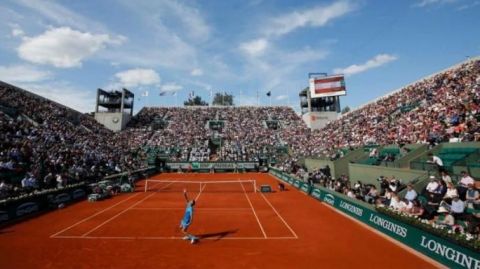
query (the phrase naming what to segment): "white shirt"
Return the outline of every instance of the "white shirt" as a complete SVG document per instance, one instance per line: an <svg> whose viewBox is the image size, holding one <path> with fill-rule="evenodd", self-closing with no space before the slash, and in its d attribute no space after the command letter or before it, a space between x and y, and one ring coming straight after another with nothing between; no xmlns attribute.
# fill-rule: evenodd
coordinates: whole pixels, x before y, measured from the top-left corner
<svg viewBox="0 0 480 269"><path fill-rule="evenodd" d="M430 192L434 192L438 187L439 186L437 182L436 181L433 181L429 182L426 188L426 190Z"/></svg>
<svg viewBox="0 0 480 269"><path fill-rule="evenodd" d="M390 189L395 192L397 191L397 185L392 183L390 183L389 186Z"/></svg>
<svg viewBox="0 0 480 269"><path fill-rule="evenodd" d="M21 186L25 188L26 187L28 186L28 178L26 177L22 179L21 182Z"/></svg>
<svg viewBox="0 0 480 269"><path fill-rule="evenodd" d="M405 195L405 199L409 200L410 201L415 200L417 196L417 192L413 189L408 191L407 192Z"/></svg>
<svg viewBox="0 0 480 269"><path fill-rule="evenodd" d="M474 184L475 182L473 178L468 175L467 175L463 177L462 177L460 181L460 184L464 186L468 186L470 184Z"/></svg>
<svg viewBox="0 0 480 269"><path fill-rule="evenodd" d="M351 198L356 198L355 194L350 190L347 192L347 196Z"/></svg>
<svg viewBox="0 0 480 269"><path fill-rule="evenodd" d="M398 210L403 206L400 203L400 201L398 197L393 197L395 198L391 197L393 198L390 201L390 207L394 209Z"/></svg>
<svg viewBox="0 0 480 269"><path fill-rule="evenodd" d="M453 200L452 199L451 208L451 212L456 213L463 213L464 209L465 209L465 205L463 201L459 199L457 201Z"/></svg>
<svg viewBox="0 0 480 269"><path fill-rule="evenodd" d="M446 198L452 198L454 196L458 196L458 193L456 189L454 188L447 188L447 190L444 196Z"/></svg>
<svg viewBox="0 0 480 269"><path fill-rule="evenodd" d="M397 205L397 210L404 210L408 207L406 203L402 200L400 200Z"/></svg>
<svg viewBox="0 0 480 269"><path fill-rule="evenodd" d="M56 176L56 181L59 187L60 186L61 186L63 182L62 176L59 174Z"/></svg>
<svg viewBox="0 0 480 269"><path fill-rule="evenodd" d="M452 183L451 177L448 175L444 175L446 176L442 176L442 180L446 183Z"/></svg>
<svg viewBox="0 0 480 269"><path fill-rule="evenodd" d="M432 161L433 159L433 163L437 164L439 166L443 166L443 161L437 156L433 156Z"/></svg>

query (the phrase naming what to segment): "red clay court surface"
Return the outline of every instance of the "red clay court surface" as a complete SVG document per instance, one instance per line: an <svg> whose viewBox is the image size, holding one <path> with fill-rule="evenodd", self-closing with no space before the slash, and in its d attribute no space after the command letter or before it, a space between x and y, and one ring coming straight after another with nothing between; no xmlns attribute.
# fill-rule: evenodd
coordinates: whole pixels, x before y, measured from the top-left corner
<svg viewBox="0 0 480 269"><path fill-rule="evenodd" d="M141 181L135 194L123 194L107 200L93 203L81 202L61 210L57 210L0 230L0 268L207 268L416 268L434 268L435 264L397 245L336 212L327 206L290 187L287 191L267 194L243 191L242 185L248 189L248 184L239 184L240 191L220 191L207 184L201 193L198 189L189 188L189 196L198 198L193 223L189 230L202 238L195 246L181 239L182 235L178 228L180 220L184 212L185 203L182 192L169 191L169 183L148 183L158 191L143 192L143 186ZM160 174L150 179L177 180L239 180L256 179L257 185L266 184L276 186L277 180L268 174Z"/></svg>

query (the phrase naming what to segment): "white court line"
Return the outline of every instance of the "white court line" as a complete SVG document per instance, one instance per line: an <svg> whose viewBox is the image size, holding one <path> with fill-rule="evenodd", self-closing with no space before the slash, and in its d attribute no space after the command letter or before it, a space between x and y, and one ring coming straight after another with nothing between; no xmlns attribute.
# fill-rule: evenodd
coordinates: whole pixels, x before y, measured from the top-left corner
<svg viewBox="0 0 480 269"><path fill-rule="evenodd" d="M236 211L251 210L251 208L199 208L195 207L196 212L197 211L199 210L212 211ZM145 207L146 208L138 207L134 207L136 208L131 208L131 210L185 210L184 206L183 208L179 207L173 208L174 207L168 208L163 208Z"/></svg>
<svg viewBox="0 0 480 269"><path fill-rule="evenodd" d="M197 201L202 193L203 189L204 190L206 186L206 183L204 186L200 188L200 192L198 194L195 198L194 200Z"/></svg>
<svg viewBox="0 0 480 269"><path fill-rule="evenodd" d="M296 238L298 238L297 234L294 231L283 218L268 200L262 192L261 194L264 199L270 206L277 215L294 236Z"/></svg>
<svg viewBox="0 0 480 269"><path fill-rule="evenodd" d="M249 203L253 213L259 225L264 236L264 238L267 238L267 236L261 223L251 202L249 198L243 185L243 184L240 183L241 186L244 192L245 196L247 199L248 203Z"/></svg>
<svg viewBox="0 0 480 269"><path fill-rule="evenodd" d="M112 240L179 240L184 237L172 236L158 237L152 236L154 237L136 236L63 236L59 235L52 238L63 239L96 239L103 240L101 239ZM294 237L238 237L222 237L221 240L294 240L299 239ZM213 237L202 238L201 240L219 240L219 236Z"/></svg>
<svg viewBox="0 0 480 269"><path fill-rule="evenodd" d="M158 192L154 192L133 204L107 220L103 222L91 230L83 234L82 237L84 237L96 230L107 223L124 213L130 209L144 201L150 197L157 193ZM174 183L170 183L165 186L159 189L160 190L167 187Z"/></svg>
<svg viewBox="0 0 480 269"><path fill-rule="evenodd" d="M132 237L124 236L125 237L109 236L102 237L94 236L75 236L59 235L52 238L63 239L127 239L132 240L136 239L136 237Z"/></svg>
<svg viewBox="0 0 480 269"><path fill-rule="evenodd" d="M137 194L131 196L113 205L98 212L88 217L83 219L64 229L50 236L50 237L54 237L84 222L114 207L126 201L131 199L136 196L140 194L141 193L137 193Z"/></svg>

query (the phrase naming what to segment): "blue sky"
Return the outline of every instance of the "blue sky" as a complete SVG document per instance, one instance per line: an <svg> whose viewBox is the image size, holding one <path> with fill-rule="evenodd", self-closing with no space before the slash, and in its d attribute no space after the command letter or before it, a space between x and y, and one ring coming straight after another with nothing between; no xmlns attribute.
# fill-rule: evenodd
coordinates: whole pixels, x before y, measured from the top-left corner
<svg viewBox="0 0 480 269"><path fill-rule="evenodd" d="M100 87L108 90L126 87L136 93L136 110L145 105L153 106L182 104L192 90L208 102L212 92L226 92L234 95L236 103L242 105L256 104L258 91L261 104L270 104L265 93L272 90L272 105L291 105L298 110L299 104L298 91L308 85L308 72L346 73L347 94L341 101L342 106L357 107L422 77L474 56L480 55L480 0L437 0L385 1L351 0L316 1L249 0L237 1L179 1L147 0L58 1L4 0L0 5L0 79L25 88L84 112L93 111L96 89ZM147 90L150 96L140 97ZM168 93L159 97L161 91Z"/></svg>

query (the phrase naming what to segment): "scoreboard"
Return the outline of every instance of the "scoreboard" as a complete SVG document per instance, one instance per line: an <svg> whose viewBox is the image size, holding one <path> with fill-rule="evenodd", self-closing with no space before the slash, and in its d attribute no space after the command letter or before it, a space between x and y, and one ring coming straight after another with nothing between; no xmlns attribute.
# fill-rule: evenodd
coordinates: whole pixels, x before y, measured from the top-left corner
<svg viewBox="0 0 480 269"><path fill-rule="evenodd" d="M346 90L344 76L342 75L335 75L331 76L319 77L314 77L309 79L310 90L310 94L311 98L317 98L337 96L341 96L346 95Z"/></svg>

